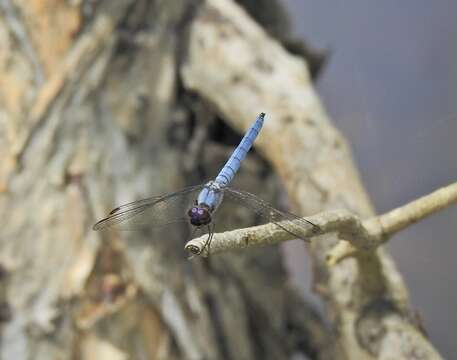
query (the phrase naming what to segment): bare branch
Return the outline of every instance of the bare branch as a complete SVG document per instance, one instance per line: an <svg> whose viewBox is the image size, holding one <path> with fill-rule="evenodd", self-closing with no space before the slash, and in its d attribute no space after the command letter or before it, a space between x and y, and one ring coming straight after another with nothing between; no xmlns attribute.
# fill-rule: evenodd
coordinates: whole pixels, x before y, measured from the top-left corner
<svg viewBox="0 0 457 360"><path fill-rule="evenodd" d="M313 228L306 229L297 227L296 232L304 238L309 238L328 233L336 232L340 239L345 240L351 244L341 244L331 249L327 256L327 262L332 265L349 256L356 254L358 250L372 250L388 240L392 235L408 226L457 202L457 182L386 213L363 221L357 216L345 210L328 211L306 218L310 221L319 226L320 230L316 232ZM272 224L252 227L222 233L214 234L210 249L203 248L207 239L207 235L191 240L186 244L185 249L194 254L199 254L205 256L231 250L260 246L270 245L293 239L293 235Z"/></svg>
<svg viewBox="0 0 457 360"><path fill-rule="evenodd" d="M370 201L361 183L351 158L350 150L344 139L332 125L314 90L307 66L303 59L290 54L250 19L233 1L206 0L197 11L190 27L186 58L180 70L184 86L206 98L230 125L242 132L246 130L256 113L263 111L268 114L261 135L256 141L255 147L272 165L282 180L294 205L302 214L314 214L320 211L326 211L310 218L330 234L324 234L309 247L316 276L314 286L324 298L335 329L337 343L341 346L343 357L354 359L382 359L387 358L408 359L413 352L431 359L441 359L432 344L422 335L419 328L411 325L407 315L410 310L408 293L400 275L388 253L382 249L360 252L359 248L374 247L383 242L381 222L370 220L374 214ZM234 243L242 247L288 240L288 235L271 225L215 235L210 252L215 252ZM359 335L368 333L363 325L370 319L368 308L386 298L391 304L388 309L394 309L375 318L379 336L367 338ZM357 256L332 267L327 255L331 248L338 250L333 259L341 259L358 252L368 256ZM330 231L335 221L341 237L352 242L340 241L335 247L335 227ZM347 209L348 213L327 213L328 209ZM374 241L365 232L378 234ZM190 245L201 246L197 238ZM260 231L265 231L265 237L258 236ZM386 223L388 229L397 229ZM359 218L370 219L362 223ZM412 222L414 217L406 216ZM368 236L370 241L362 239Z"/></svg>
<svg viewBox="0 0 457 360"><path fill-rule="evenodd" d="M426 217L454 204L457 203L457 182L439 189L428 195L422 197L401 207L395 209L380 216L379 217L379 221L383 231L388 237Z"/></svg>

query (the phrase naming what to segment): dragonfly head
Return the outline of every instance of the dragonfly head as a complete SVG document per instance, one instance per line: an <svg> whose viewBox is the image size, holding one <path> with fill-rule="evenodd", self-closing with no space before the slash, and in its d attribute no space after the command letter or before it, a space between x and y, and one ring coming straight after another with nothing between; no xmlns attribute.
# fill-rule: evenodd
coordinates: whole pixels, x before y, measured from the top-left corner
<svg viewBox="0 0 457 360"><path fill-rule="evenodd" d="M211 221L211 215L209 209L209 207L204 204L199 204L201 205L196 205L191 207L188 212L187 215L188 215L190 219L190 223L195 226L201 226L209 224Z"/></svg>

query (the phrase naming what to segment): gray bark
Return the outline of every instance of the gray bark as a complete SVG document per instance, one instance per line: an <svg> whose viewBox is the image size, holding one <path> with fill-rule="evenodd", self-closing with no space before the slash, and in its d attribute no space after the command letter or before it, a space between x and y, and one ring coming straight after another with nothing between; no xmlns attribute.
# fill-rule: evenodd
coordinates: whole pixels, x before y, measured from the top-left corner
<svg viewBox="0 0 457 360"><path fill-rule="evenodd" d="M257 142L257 149L271 162L282 179L291 198L305 216L321 210L344 208L364 218L373 216L373 210L352 162L349 147L331 123L314 90L306 63L300 58L293 56L251 21L242 10L229 1L207 0L192 23L188 57L182 71L186 86L209 100L227 120L237 128L246 129L254 107L261 105L269 117ZM365 251L349 251L344 260L332 265L325 260L332 249L343 243L334 235L324 235L313 239L310 253L314 261L315 289L326 302L328 314L336 331L336 340L348 359L440 359L439 355L422 332L412 313L407 290L391 258L383 248Z"/></svg>
<svg viewBox="0 0 457 360"><path fill-rule="evenodd" d="M204 111L207 106L180 87L179 69L187 49L187 31L201 5L199 1L155 1L137 0L86 2L52 2L3 0L0 4L0 96L1 122L0 211L3 221L0 237L0 258L5 274L2 278L1 359L285 359L298 352L315 359L337 358L331 334L314 310L300 299L288 285L278 248L187 261L183 253L184 240L177 234L164 234L164 238L153 241L144 233L94 233L91 225L117 204L178 189L184 186L205 181L216 172L231 148L212 137L210 129L222 125ZM273 202L277 195L277 182L271 170L259 156L252 156L237 179L237 185Z"/></svg>

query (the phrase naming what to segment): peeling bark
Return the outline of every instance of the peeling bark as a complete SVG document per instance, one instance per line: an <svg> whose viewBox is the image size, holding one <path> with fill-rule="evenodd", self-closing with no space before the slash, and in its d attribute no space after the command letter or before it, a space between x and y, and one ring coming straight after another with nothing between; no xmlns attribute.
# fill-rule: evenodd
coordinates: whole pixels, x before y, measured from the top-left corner
<svg viewBox="0 0 457 360"><path fill-rule="evenodd" d="M230 149L209 136L216 122L201 123L188 101L189 93L180 86L179 68L184 59L187 38L184 33L202 4L198 1L154 1L138 0L83 2L3 0L0 4L0 100L1 131L0 142L0 212L3 222L0 238L0 262L9 274L2 284L11 315L6 316L1 328L1 357L5 359L253 359L284 359L298 352L317 359L336 359L332 335L312 307L301 300L288 285L278 250L274 247L239 256L228 255L212 259L186 260L182 250L184 242L178 231L154 242L145 232L94 233L91 225L116 204L178 189L191 183L201 183L214 174ZM259 195L272 202L277 190L275 176L260 158L253 156L235 181L248 190L261 188ZM194 166L183 167L192 143L196 146ZM208 149L202 157L198 144Z"/></svg>

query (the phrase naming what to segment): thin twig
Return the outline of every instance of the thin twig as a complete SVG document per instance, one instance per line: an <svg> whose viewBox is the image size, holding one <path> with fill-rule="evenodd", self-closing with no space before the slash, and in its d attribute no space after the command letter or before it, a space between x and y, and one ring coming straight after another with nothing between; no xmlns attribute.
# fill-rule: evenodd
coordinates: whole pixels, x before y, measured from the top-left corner
<svg viewBox="0 0 457 360"><path fill-rule="evenodd" d="M429 194L398 208L379 216L379 221L382 227L384 233L390 236L424 218L452 205L457 202L457 182L439 189Z"/></svg>

